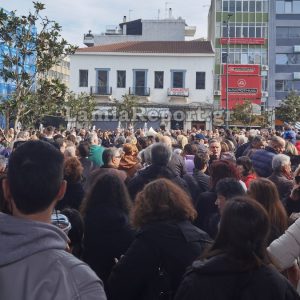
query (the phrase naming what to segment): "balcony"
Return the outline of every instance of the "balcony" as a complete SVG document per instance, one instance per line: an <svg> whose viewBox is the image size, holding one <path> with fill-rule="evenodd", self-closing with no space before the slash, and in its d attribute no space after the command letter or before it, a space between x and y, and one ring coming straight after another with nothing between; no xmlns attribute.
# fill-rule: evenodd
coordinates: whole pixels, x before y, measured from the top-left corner
<svg viewBox="0 0 300 300"><path fill-rule="evenodd" d="M130 95L141 96L150 96L150 88L148 87L140 86L136 86L134 87L130 87L129 89L129 93Z"/></svg>
<svg viewBox="0 0 300 300"><path fill-rule="evenodd" d="M112 95L112 87L106 86L91 86L90 89L90 93L91 95L100 96L107 96Z"/></svg>

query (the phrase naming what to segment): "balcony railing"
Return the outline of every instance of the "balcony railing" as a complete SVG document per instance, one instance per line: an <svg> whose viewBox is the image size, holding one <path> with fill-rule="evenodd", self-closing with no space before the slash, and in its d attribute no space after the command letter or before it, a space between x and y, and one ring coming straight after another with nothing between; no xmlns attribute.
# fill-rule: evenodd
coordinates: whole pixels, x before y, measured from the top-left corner
<svg viewBox="0 0 300 300"><path fill-rule="evenodd" d="M168 96L183 97L188 97L189 95L189 89L187 88L169 88L168 91Z"/></svg>
<svg viewBox="0 0 300 300"><path fill-rule="evenodd" d="M91 86L90 89L90 94L93 95L112 95L112 87L106 86Z"/></svg>
<svg viewBox="0 0 300 300"><path fill-rule="evenodd" d="M136 87L130 87L129 89L129 93L130 95L143 96L149 96L150 94L150 88L148 87L138 86L134 86Z"/></svg>

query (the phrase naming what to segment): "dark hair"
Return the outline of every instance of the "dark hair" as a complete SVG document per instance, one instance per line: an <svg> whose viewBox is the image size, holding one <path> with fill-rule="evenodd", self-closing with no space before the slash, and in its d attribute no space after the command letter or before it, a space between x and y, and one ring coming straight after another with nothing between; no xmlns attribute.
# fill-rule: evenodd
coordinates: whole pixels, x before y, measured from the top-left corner
<svg viewBox="0 0 300 300"><path fill-rule="evenodd" d="M80 210L83 215L85 215L90 211L94 211L100 209L105 205L113 207L118 208L127 213L128 213L131 207L131 202L129 194L127 188L124 183L119 177L112 174L104 173L105 174L100 174L94 179L91 188L87 192L86 196L81 206Z"/></svg>
<svg viewBox="0 0 300 300"><path fill-rule="evenodd" d="M81 258L83 247L82 243L84 234L84 224L83 219L81 215L78 210L71 208L66 208L61 211L62 215L63 214L68 218L70 223L71 223L71 228L69 232L68 231L68 236L71 242L70 244L71 248L72 254L78 258Z"/></svg>
<svg viewBox="0 0 300 300"><path fill-rule="evenodd" d="M166 166L169 162L172 154L171 149L166 144L162 143L155 143L151 148L151 161L153 165L164 166Z"/></svg>
<svg viewBox="0 0 300 300"><path fill-rule="evenodd" d="M184 153L187 155L194 155L196 154L198 150L196 145L193 144L189 144L189 143L185 145L183 149Z"/></svg>
<svg viewBox="0 0 300 300"><path fill-rule="evenodd" d="M241 267L245 270L252 269L261 265L269 262L266 250L267 242L267 238L270 228L270 223L268 215L265 209L259 203L248 197L244 196L234 197L232 200L226 202L220 224L217 236L211 248L205 257L212 257L222 253L224 253L234 260L240 263Z"/></svg>
<svg viewBox="0 0 300 300"><path fill-rule="evenodd" d="M217 182L222 179L227 177L232 178L239 180L239 174L237 169L234 163L230 161L226 160L218 160L213 162L210 166L209 171L211 177L210 178L210 185L213 190L216 186Z"/></svg>
<svg viewBox="0 0 300 300"><path fill-rule="evenodd" d="M187 193L169 180L165 179L157 179L145 186L142 191L138 193L136 197L132 215L132 219L133 225L137 228L150 223L160 221L173 221L194 220L198 214L194 208L191 200Z"/></svg>
<svg viewBox="0 0 300 300"><path fill-rule="evenodd" d="M209 156L208 153L197 152L194 157L194 165L196 169L200 170L204 169L204 167L208 165L209 160Z"/></svg>
<svg viewBox="0 0 300 300"><path fill-rule="evenodd" d="M116 156L118 149L113 147L114 148L108 148L104 150L102 156L103 164L106 165L107 165L112 162L113 158Z"/></svg>
<svg viewBox="0 0 300 300"><path fill-rule="evenodd" d="M80 142L78 148L78 150L80 157L84 158L89 156L90 146L89 148L89 143L85 141L84 142Z"/></svg>
<svg viewBox="0 0 300 300"><path fill-rule="evenodd" d="M239 165L243 166L243 171L242 175L246 177L247 176L250 174L254 173L254 171L251 159L247 156L242 156L237 159L236 164Z"/></svg>
<svg viewBox="0 0 300 300"><path fill-rule="evenodd" d="M18 147L10 156L8 168L8 179L10 190L17 208L24 214L30 214L43 211L49 207L59 191L63 178L63 155L53 146L49 143L41 141L29 141Z"/></svg>
<svg viewBox="0 0 300 300"><path fill-rule="evenodd" d="M219 180L216 186L216 193L221 195L228 199L232 198L236 196L241 196L245 195L245 191L241 184L237 179L233 178L226 178Z"/></svg>
<svg viewBox="0 0 300 300"><path fill-rule="evenodd" d="M273 182L268 179L264 178L261 178L251 181L248 190L248 194L262 205L266 210L269 216L272 225L275 226L279 233L282 235L287 228L288 224L288 217L285 209L282 203L276 186Z"/></svg>

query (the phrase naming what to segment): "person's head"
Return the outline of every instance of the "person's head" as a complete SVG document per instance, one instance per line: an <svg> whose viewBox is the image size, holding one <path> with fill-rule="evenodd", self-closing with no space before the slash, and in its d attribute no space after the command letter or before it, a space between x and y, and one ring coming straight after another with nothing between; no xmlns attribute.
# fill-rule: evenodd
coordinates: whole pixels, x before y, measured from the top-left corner
<svg viewBox="0 0 300 300"><path fill-rule="evenodd" d="M209 158L209 157L208 153L204 152L197 152L194 157L194 163L195 169L200 170L204 172L205 172L208 166Z"/></svg>
<svg viewBox="0 0 300 300"><path fill-rule="evenodd" d="M241 176L245 176L245 177L249 175L250 174L254 173L254 171L251 159L247 156L241 156L236 160L237 168L238 169Z"/></svg>
<svg viewBox="0 0 300 300"><path fill-rule="evenodd" d="M131 207L131 202L127 188L122 180L117 176L107 173L103 173L105 174L100 174L94 179L91 187L88 191L80 209L83 216L98 211L104 206L106 206L119 209L128 214Z"/></svg>
<svg viewBox="0 0 300 300"><path fill-rule="evenodd" d="M224 208L219 227L219 231L214 243L206 256L208 257L212 257L221 253L225 253L232 259L240 263L244 270L253 269L268 261L266 252L267 240L270 228L270 222L266 210L257 202L245 196L238 196L227 202Z"/></svg>
<svg viewBox="0 0 300 300"><path fill-rule="evenodd" d="M49 138L52 138L54 133L54 128L51 126L47 126L49 127L46 127L45 131L45 135Z"/></svg>
<svg viewBox="0 0 300 300"><path fill-rule="evenodd" d="M85 158L89 156L89 151L90 151L89 147L89 143L87 142L80 142L77 149L78 149L79 156L82 158Z"/></svg>
<svg viewBox="0 0 300 300"><path fill-rule="evenodd" d="M273 136L269 141L269 147L273 148L278 154L282 154L285 150L285 140L282 138L278 136Z"/></svg>
<svg viewBox="0 0 300 300"><path fill-rule="evenodd" d="M237 169L234 163L230 161L226 160L217 160L219 161L214 161L210 166L209 170L210 176L210 185L212 189L214 189L219 180L223 179L224 178L234 178L238 180L239 178L239 174Z"/></svg>
<svg viewBox="0 0 300 300"><path fill-rule="evenodd" d="M160 138L160 142L171 148L172 146L172 141L170 137L168 136L163 136Z"/></svg>
<svg viewBox="0 0 300 300"><path fill-rule="evenodd" d="M58 200L62 198L65 192L66 187L66 183L63 179L63 155L54 146L49 143L41 141L29 141L18 147L11 155L9 161L7 178L3 182L3 187L5 199L12 206L13 214L31 215L48 210L52 210Z"/></svg>
<svg viewBox="0 0 300 300"><path fill-rule="evenodd" d="M83 219L79 211L75 209L70 208L66 208L61 211L62 214L66 216L71 224L71 228L68 233L68 236L70 240L70 249L73 255L79 258L81 258L83 247L82 243L84 234L84 224Z"/></svg>
<svg viewBox="0 0 300 300"><path fill-rule="evenodd" d="M28 131L20 131L17 135L17 141L28 141L30 137L30 135Z"/></svg>
<svg viewBox="0 0 300 300"><path fill-rule="evenodd" d="M278 154L274 156L272 160L272 167L273 171L279 173L290 174L291 172L291 164L290 157L286 155L282 154Z"/></svg>
<svg viewBox="0 0 300 300"><path fill-rule="evenodd" d="M159 221L175 221L194 220L197 215L190 198L182 189L167 179L158 179L146 185L143 189L136 197L132 215L132 220L133 224L137 229L144 225Z"/></svg>
<svg viewBox="0 0 300 300"><path fill-rule="evenodd" d="M251 142L251 147L255 149L259 149L264 148L265 144L264 145L265 140L264 137L260 136L261 135L256 135Z"/></svg>
<svg viewBox="0 0 300 300"><path fill-rule="evenodd" d="M171 158L172 152L171 147L164 143L156 143L151 146L151 162L153 165L162 166L167 166Z"/></svg>
<svg viewBox="0 0 300 300"><path fill-rule="evenodd" d="M216 156L214 157L218 158L220 157L221 149L221 145L219 141L215 139L213 139L209 141L209 148L211 155Z"/></svg>
<svg viewBox="0 0 300 300"><path fill-rule="evenodd" d="M63 137L61 136L54 138L54 144L58 147L56 148L60 149L61 153L64 153L66 148L66 143Z"/></svg>
<svg viewBox="0 0 300 300"><path fill-rule="evenodd" d="M198 149L197 150L197 145L193 144L189 144L189 143L185 145L183 149L183 154L186 155L194 155L196 154Z"/></svg>
<svg viewBox="0 0 300 300"><path fill-rule="evenodd" d="M90 145L97 145L99 144L99 140L97 135L94 131L94 133L91 133L88 137L88 139L87 139Z"/></svg>
<svg viewBox="0 0 300 300"><path fill-rule="evenodd" d="M118 168L121 158L121 153L120 149L113 147L112 148L108 148L103 151L102 158L104 166L109 166L113 167Z"/></svg>
<svg viewBox="0 0 300 300"><path fill-rule="evenodd" d="M83 168L78 158L74 157L70 157L70 158L65 159L64 166L64 179L69 183L76 183L80 181L83 172Z"/></svg>
<svg viewBox="0 0 300 300"><path fill-rule="evenodd" d="M260 178L250 182L248 191L248 195L250 196L258 202L265 208L268 213L272 224L277 225L283 233L287 226L287 216L285 210L281 201L279 195L276 185L271 181L265 178Z"/></svg>
<svg viewBox="0 0 300 300"><path fill-rule="evenodd" d="M241 196L245 195L245 191L241 184L237 179L231 178L224 178L219 181L216 186L216 191L217 195L216 204L218 207L220 214L224 213L223 212L226 201L236 196Z"/></svg>

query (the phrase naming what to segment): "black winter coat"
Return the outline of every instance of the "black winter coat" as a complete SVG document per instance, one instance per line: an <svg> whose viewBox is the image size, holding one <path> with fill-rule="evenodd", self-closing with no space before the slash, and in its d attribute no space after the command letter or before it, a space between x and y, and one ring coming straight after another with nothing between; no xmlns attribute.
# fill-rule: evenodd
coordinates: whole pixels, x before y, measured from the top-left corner
<svg viewBox="0 0 300 300"><path fill-rule="evenodd" d="M263 265L255 269L244 271L243 266L223 255L218 255L206 261L196 261L190 271L188 271L176 294L175 300L201 300L199 299L211 300L295 300L300 298L295 290L285 277L284 277L272 267Z"/></svg>
<svg viewBox="0 0 300 300"><path fill-rule="evenodd" d="M85 224L83 259L96 273L101 278L105 284L112 269L115 264L115 258L118 259L125 253L134 239L135 233L132 229L129 224L128 216L121 210L111 206L102 205L102 207L88 212L84 218Z"/></svg>
<svg viewBox="0 0 300 300"><path fill-rule="evenodd" d="M108 282L108 300L129 300L158 299L149 297L148 292L153 292L157 287L152 284L157 282L158 272L160 267L164 270L167 275L171 294L174 294L179 285L186 268L198 257L202 254L203 250L210 244L210 240L207 234L194 226L189 221L177 222L158 222L144 226L141 230L125 255L114 268Z"/></svg>

